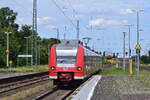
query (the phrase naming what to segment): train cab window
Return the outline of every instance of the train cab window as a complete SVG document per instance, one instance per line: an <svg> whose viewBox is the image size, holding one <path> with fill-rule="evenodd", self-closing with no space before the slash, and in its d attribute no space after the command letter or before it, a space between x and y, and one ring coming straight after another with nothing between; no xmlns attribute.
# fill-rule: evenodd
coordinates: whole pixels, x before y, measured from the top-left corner
<svg viewBox="0 0 150 100"><path fill-rule="evenodd" d="M71 67L75 66L76 61L76 57L74 56L57 56L57 66L60 67Z"/></svg>
<svg viewBox="0 0 150 100"><path fill-rule="evenodd" d="M57 63L57 67L75 67L76 61L76 59L77 49L73 49L75 50L56 50L57 57L56 58Z"/></svg>

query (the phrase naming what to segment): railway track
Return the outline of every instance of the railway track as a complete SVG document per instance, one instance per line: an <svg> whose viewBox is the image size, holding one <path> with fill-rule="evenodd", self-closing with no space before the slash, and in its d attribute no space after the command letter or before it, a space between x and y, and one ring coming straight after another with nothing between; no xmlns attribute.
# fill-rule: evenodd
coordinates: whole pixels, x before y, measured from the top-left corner
<svg viewBox="0 0 150 100"><path fill-rule="evenodd" d="M31 99L34 100L64 100L68 99L69 96L75 91L77 91L75 90L80 91L78 90L76 90L84 86L86 83L87 82L92 79L91 78L90 76L89 78L88 78L79 84L79 85L71 87L73 86L70 86L64 87L66 86L62 87L60 87L56 86L40 94L39 94L33 98ZM108 66L113 66L111 65L110 65Z"/></svg>
<svg viewBox="0 0 150 100"><path fill-rule="evenodd" d="M42 93L37 95L37 96L32 99L33 100L66 100L66 98L70 96L77 88L82 86L87 82L89 78L87 79L77 86L72 87L70 86L65 87L64 85L64 87L60 87L56 86Z"/></svg>
<svg viewBox="0 0 150 100"><path fill-rule="evenodd" d="M0 97L4 97L5 95L13 93L14 91L17 92L24 89L32 86L33 84L34 86L39 84L40 83L44 83L42 82L48 81L48 72L40 72L42 73L37 73L26 75L18 76L9 78L1 79L0 82L1 80L0 87Z"/></svg>
<svg viewBox="0 0 150 100"><path fill-rule="evenodd" d="M37 73L33 74L25 75L9 78L4 79L0 79L0 98L3 97L7 96L8 94L12 94L29 88L34 87L35 87L44 83L49 82L48 76L48 72L44 72L42 73ZM54 86L54 87L50 89L47 91L41 91L41 93L34 96L34 98L30 97L33 99L26 99L29 100L53 100L51 99L56 100L65 100L70 94L74 92L74 90L78 87L68 87L62 88ZM108 65L111 66L113 65Z"/></svg>
<svg viewBox="0 0 150 100"><path fill-rule="evenodd" d="M73 94L73 91L77 88L67 88L69 87L66 88L62 87L64 88L57 87L57 86L53 88L47 91L46 91L35 98L32 100L65 100L72 92Z"/></svg>

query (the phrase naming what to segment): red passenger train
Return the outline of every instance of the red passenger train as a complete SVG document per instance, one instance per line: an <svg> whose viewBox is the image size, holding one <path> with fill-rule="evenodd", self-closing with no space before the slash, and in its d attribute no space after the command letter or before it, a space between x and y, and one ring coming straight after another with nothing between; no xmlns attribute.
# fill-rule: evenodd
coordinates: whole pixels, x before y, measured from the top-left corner
<svg viewBox="0 0 150 100"><path fill-rule="evenodd" d="M78 82L85 79L95 73L99 71L102 64L102 58L98 53L93 50L92 50L89 48L84 46L76 40L62 40L60 44L54 45L51 47L49 59L49 68L50 66L49 74L49 78L53 80L54 80L54 84L58 84L56 85L63 83L63 84L68 83L66 84L71 83Z"/></svg>

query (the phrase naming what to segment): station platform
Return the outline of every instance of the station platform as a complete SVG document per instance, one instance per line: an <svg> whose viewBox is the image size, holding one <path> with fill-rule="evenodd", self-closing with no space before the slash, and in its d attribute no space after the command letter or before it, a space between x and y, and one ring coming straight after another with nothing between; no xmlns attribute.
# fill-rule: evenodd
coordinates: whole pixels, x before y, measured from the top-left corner
<svg viewBox="0 0 150 100"><path fill-rule="evenodd" d="M0 79L8 78L18 76L30 74L34 74L32 73L0 73ZM35 72L34 71L34 73L35 73Z"/></svg>
<svg viewBox="0 0 150 100"><path fill-rule="evenodd" d="M150 75L132 75L134 76L126 75L111 75L101 76L95 75L97 76L94 76L90 79L82 86L77 89L76 90L71 96L71 100L150 100Z"/></svg>
<svg viewBox="0 0 150 100"><path fill-rule="evenodd" d="M71 100L90 100L91 99L94 92L94 90L97 85L97 84L101 78L101 76L99 75L97 75L90 78L90 79L81 86L70 96Z"/></svg>

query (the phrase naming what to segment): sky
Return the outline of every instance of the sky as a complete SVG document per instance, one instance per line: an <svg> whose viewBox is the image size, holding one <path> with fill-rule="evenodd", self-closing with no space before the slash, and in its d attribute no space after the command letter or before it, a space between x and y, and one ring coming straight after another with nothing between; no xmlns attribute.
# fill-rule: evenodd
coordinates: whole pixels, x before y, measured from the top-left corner
<svg viewBox="0 0 150 100"><path fill-rule="evenodd" d="M145 10L142 12L140 12L140 28L138 28L143 30L144 31L140 31L140 42L142 49L141 53L146 55L146 51L150 49L150 38L149 40L150 34L149 35L150 30L150 0L37 0L38 24L38 35L44 38L55 38L56 36L56 28L59 28L60 32L60 38L63 39L63 36L65 32L65 26L67 26L66 34L66 38L69 39L75 39L76 37L76 24L78 19L80 22L80 39L82 40L83 37L88 37L92 38L89 43L88 45L100 51L106 51L110 53L113 52L117 52L121 55L122 55L123 49L123 32L127 32L126 35L126 51L128 51L128 44L129 46L128 40L129 36L128 31L128 27L124 25L126 25L130 24L134 25L131 29L131 44L132 54L135 54L135 47L137 39L136 26L137 20L136 13L132 11L135 10ZM16 23L23 25L25 24L32 25L32 6L33 0L0 0L0 7L9 7L18 13Z"/></svg>

